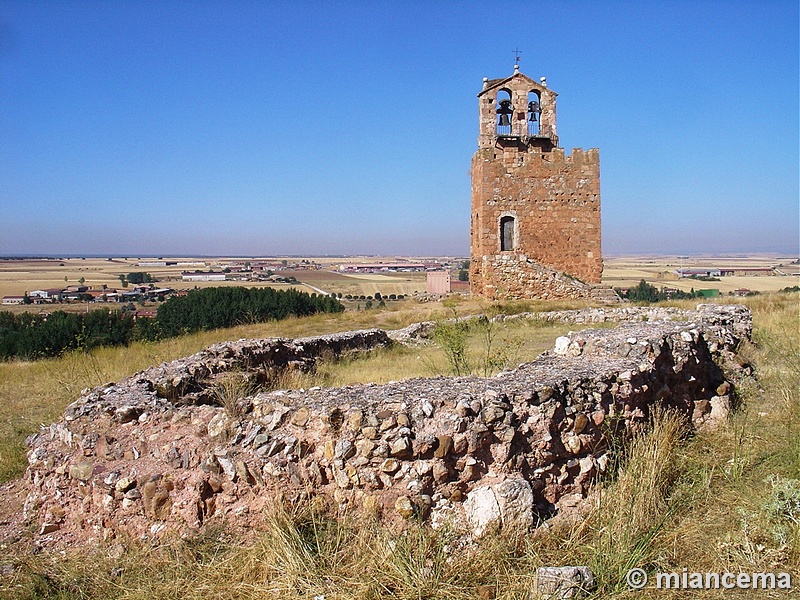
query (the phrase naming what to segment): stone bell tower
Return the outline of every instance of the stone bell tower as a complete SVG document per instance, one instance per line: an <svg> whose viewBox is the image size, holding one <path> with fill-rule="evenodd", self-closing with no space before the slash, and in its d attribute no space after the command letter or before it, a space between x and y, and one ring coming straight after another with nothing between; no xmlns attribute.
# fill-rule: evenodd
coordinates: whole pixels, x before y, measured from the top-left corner
<svg viewBox="0 0 800 600"><path fill-rule="evenodd" d="M569 156L559 147L556 126L556 93L549 89L544 78L537 82L525 75L516 66L512 76L495 80L484 79L482 91L478 94L480 127L477 150L472 160L471 264L470 277L472 293L490 299L589 297L590 284L600 284L602 272L601 248L599 150L573 149Z"/></svg>

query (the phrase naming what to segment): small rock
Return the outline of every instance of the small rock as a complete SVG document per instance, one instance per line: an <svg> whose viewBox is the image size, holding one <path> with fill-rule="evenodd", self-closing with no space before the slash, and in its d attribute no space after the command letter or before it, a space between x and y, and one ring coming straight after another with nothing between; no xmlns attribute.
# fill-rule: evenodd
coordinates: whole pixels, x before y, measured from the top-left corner
<svg viewBox="0 0 800 600"><path fill-rule="evenodd" d="M572 454L578 454L581 450L581 441L579 437L575 435L570 435L563 440L565 448Z"/></svg>
<svg viewBox="0 0 800 600"><path fill-rule="evenodd" d="M534 522L533 510L534 506L533 492L530 483L521 477L512 477L491 487L498 505L503 527L513 529L519 532L525 532L533 526Z"/></svg>
<svg viewBox="0 0 800 600"><path fill-rule="evenodd" d="M136 485L136 480L124 477L117 480L115 486L115 490L121 493L127 492L130 489Z"/></svg>
<svg viewBox="0 0 800 600"><path fill-rule="evenodd" d="M307 423L309 419L310 415L309 410L305 407L301 407L293 414L290 420L290 423L298 427L304 427Z"/></svg>
<svg viewBox="0 0 800 600"><path fill-rule="evenodd" d="M575 421L573 425L573 433L580 434L584 431L587 426L589 422L588 418L585 414L581 413L577 413L575 417Z"/></svg>
<svg viewBox="0 0 800 600"><path fill-rule="evenodd" d="M400 467L399 461L393 458L388 458L382 462L380 466L382 472L391 474L395 473Z"/></svg>
<svg viewBox="0 0 800 600"><path fill-rule="evenodd" d="M207 432L210 438L218 438L224 435L227 431L229 422L229 418L224 411L220 410L209 422L207 426Z"/></svg>
<svg viewBox="0 0 800 600"><path fill-rule="evenodd" d="M363 457L369 458L372 454L375 447L375 443L369 439L361 439L356 442L355 446L359 455Z"/></svg>
<svg viewBox="0 0 800 600"><path fill-rule="evenodd" d="M44 535L58 531L61 527L59 523L54 523L46 522L42 524L42 525L39 531L39 535Z"/></svg>
<svg viewBox="0 0 800 600"><path fill-rule="evenodd" d="M484 423L488 424L497 421L501 419L505 416L505 412L502 408L495 406L487 406L481 413Z"/></svg>
<svg viewBox="0 0 800 600"><path fill-rule="evenodd" d="M88 461L82 461L70 466L69 473L70 477L83 481L87 481L91 478L93 471L93 463Z"/></svg>
<svg viewBox="0 0 800 600"><path fill-rule="evenodd" d="M593 573L588 566L567 566L563 567L541 567L537 570L536 579L536 591L543 600L564 600L584 597L589 595L596 585Z"/></svg>
<svg viewBox="0 0 800 600"><path fill-rule="evenodd" d="M410 439L407 437L400 437L390 443L389 450L391 455L400 458L407 458L411 456L412 445Z"/></svg>
<svg viewBox="0 0 800 600"><path fill-rule="evenodd" d="M597 466L601 473L605 473L608 465L609 458L608 454L602 454L597 460Z"/></svg>
<svg viewBox="0 0 800 600"><path fill-rule="evenodd" d="M440 484L445 482L449 479L450 475L450 471L445 462L441 460L438 460L433 463L432 473L435 481Z"/></svg>
<svg viewBox="0 0 800 600"><path fill-rule="evenodd" d="M362 425L363 415L362 411L358 410L350 414L347 418L347 424L350 429L354 431L358 431Z"/></svg>
<svg viewBox="0 0 800 600"><path fill-rule="evenodd" d="M395 508L398 513L404 518L408 519L414 514L415 508L413 503L411 499L407 496L399 496L395 503Z"/></svg>
<svg viewBox="0 0 800 600"><path fill-rule="evenodd" d="M342 460L345 460L351 457L356 453L356 449L352 442L346 439L342 439L335 444L334 451L334 458Z"/></svg>
<svg viewBox="0 0 800 600"><path fill-rule="evenodd" d="M428 400L423 400L421 407L424 415L429 418L433 416L434 411L434 407L432 403Z"/></svg>
<svg viewBox="0 0 800 600"><path fill-rule="evenodd" d="M380 424L379 429L380 432L384 432L395 427L397 423L396 418L391 413L388 417L384 418Z"/></svg>
<svg viewBox="0 0 800 600"><path fill-rule="evenodd" d="M565 336L560 336L555 340L554 351L553 349L554 354L559 355L566 355L568 352L571 339Z"/></svg>
<svg viewBox="0 0 800 600"><path fill-rule="evenodd" d="M118 408L114 414L114 418L118 423L123 424L137 420L141 413L141 409L134 406L126 405Z"/></svg>
<svg viewBox="0 0 800 600"><path fill-rule="evenodd" d="M489 487L482 487L469 492L466 499L463 504L464 512L468 523L476 537L481 537L490 530L499 528L501 516L499 506L493 490Z"/></svg>
<svg viewBox="0 0 800 600"><path fill-rule="evenodd" d="M323 455L326 460L332 460L335 454L336 442L333 440L327 440L324 445L323 450Z"/></svg>
<svg viewBox="0 0 800 600"><path fill-rule="evenodd" d="M433 455L437 458L444 458L448 456L452 450L453 444L453 440L452 436L448 435L438 436L438 446Z"/></svg>

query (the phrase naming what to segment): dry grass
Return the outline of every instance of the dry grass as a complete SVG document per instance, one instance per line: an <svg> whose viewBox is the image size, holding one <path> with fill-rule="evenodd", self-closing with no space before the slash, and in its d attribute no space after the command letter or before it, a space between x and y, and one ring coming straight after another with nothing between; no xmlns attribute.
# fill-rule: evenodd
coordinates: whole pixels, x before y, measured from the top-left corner
<svg viewBox="0 0 800 600"><path fill-rule="evenodd" d="M235 538L222 522L198 535L153 546L133 540L65 558L46 554L13 557L14 576L0 578L0 596L21 600L37 598L216 598L379 599L478 599L491 592L499 599L528 598L537 566L587 563L595 572L599 586L592 598L744 598L752 595L721 590L671 593L650 588L635 593L627 588L623 575L632 565L652 571L747 572L779 570L800 573L800 375L798 294L780 294L747 299L755 318L754 342L740 351L757 366L758 379L742 379L737 387L742 408L723 427L686 436L679 422L667 412L656 417L650 430L629 441L627 456L614 480L598 486L597 501L581 522L539 530L520 538L494 537L464 547L452 532L434 530L412 523L405 532L385 530L369 517L335 519L329 507L311 502L279 502L271 509L266 530ZM786 597L785 593L759 590L758 598ZM290 331L304 330L304 324L286 324ZM386 312L379 319L404 319ZM368 368L383 369L379 362Z"/></svg>

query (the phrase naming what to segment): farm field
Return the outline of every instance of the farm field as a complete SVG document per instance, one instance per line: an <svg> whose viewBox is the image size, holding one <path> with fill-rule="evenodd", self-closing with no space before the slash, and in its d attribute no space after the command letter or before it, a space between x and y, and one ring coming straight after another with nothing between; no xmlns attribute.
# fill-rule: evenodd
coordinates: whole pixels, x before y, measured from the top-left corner
<svg viewBox="0 0 800 600"><path fill-rule="evenodd" d="M111 289L120 287L119 275L145 270L157 279L159 285L179 290L199 287L224 286L272 287L278 289L295 288L312 293L328 293L373 296L376 292L386 296L392 294L408 296L426 291L426 276L424 272L377 273L344 273L337 270L341 264L391 262L402 260L395 257L322 257L263 259L256 258L196 257L169 258L176 265L162 266L139 265L148 260L139 258L88 258L0 259L0 296L18 295L38 289L62 288L82 282L90 288L100 288L104 285ZM635 285L642 279L659 287L671 287L686 291L693 289L717 289L726 294L742 289L758 292L776 291L789 287L800 285L800 267L796 258L771 255L754 255L731 257L628 256L608 257L604 261L603 284L612 287L627 287ZM182 281L181 274L185 271L220 271L230 264L261 260L278 264L280 275L297 278L297 285L281 283L242 281L208 282ZM718 281L701 281L689 278L679 279L675 273L677 269L710 268L751 268L776 267L780 275L764 275L724 276ZM461 259L444 258L440 260L458 264ZM27 310L23 307L6 306L4 310ZM306 263L318 265L316 269L301 268ZM404 258L410 261L431 259Z"/></svg>
<svg viewBox="0 0 800 600"><path fill-rule="evenodd" d="M291 267L302 261L298 258L287 259L288 266L277 271L280 275L297 278L299 285L238 280L203 282L182 280L181 274L185 271L220 271L229 264L260 260L240 258L169 258L177 265L163 266L140 265L143 259L135 258L86 258L43 259L0 259L0 296L20 295L37 289L60 288L81 284L97 289L105 285L109 289L120 288L119 275L134 272L147 272L157 279L159 285L179 290L199 287L224 286L272 287L278 289L296 288L307 292L361 295L389 294L408 295L425 291L426 273L346 274L334 270L342 263L392 261L392 257L384 259L352 257L346 259L310 258L301 260L320 265L322 269L296 269ZM267 259L279 264L283 259Z"/></svg>
<svg viewBox="0 0 800 600"><path fill-rule="evenodd" d="M800 274L798 270L797 257L783 257L771 255L755 255L739 257L686 257L682 259L678 256L634 256L606 257L604 261L603 284L612 287L620 287L624 288L636 285L642 279L658 287L669 287L688 292L692 289L718 289L723 295L741 289L757 292L769 292L800 285ZM680 279L674 272L679 269L716 268L770 268L777 267L784 275L740 275L719 277L720 281L704 281L688 278Z"/></svg>

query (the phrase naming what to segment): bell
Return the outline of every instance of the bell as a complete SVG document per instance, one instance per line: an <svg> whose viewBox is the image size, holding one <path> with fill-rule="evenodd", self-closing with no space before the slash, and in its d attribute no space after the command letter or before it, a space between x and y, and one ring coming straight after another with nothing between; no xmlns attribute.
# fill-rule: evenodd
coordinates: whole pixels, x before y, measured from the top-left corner
<svg viewBox="0 0 800 600"><path fill-rule="evenodd" d="M528 103L528 110L530 115L528 121L533 122L539 121L537 116L540 111L540 107L537 101L532 101Z"/></svg>
<svg viewBox="0 0 800 600"><path fill-rule="evenodd" d="M498 125L501 126L510 126L511 122L508 114L500 114L499 116L499 120Z"/></svg>

